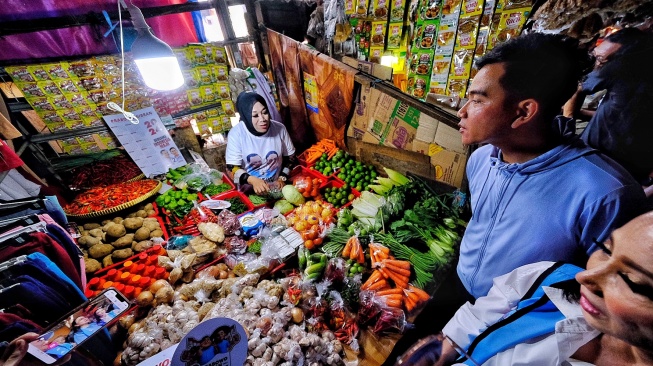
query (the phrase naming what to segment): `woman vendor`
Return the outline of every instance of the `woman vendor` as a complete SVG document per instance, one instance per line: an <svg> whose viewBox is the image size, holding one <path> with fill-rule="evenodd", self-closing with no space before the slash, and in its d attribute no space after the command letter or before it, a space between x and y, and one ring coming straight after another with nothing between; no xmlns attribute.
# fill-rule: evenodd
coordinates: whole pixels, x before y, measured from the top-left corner
<svg viewBox="0 0 653 366"><path fill-rule="evenodd" d="M280 122L271 120L265 99L257 93L251 92L243 92L237 97L236 106L242 123L238 123L229 133L226 154L226 163L234 182L241 184L251 184L256 194L266 194L270 189L270 184L279 181L279 186L283 185L290 172L290 165L294 158L295 148L284 125Z"/></svg>
<svg viewBox="0 0 653 366"><path fill-rule="evenodd" d="M415 352L411 358L408 354L397 364L428 365L564 365L572 359L598 365L653 365L653 211L636 218L613 232L611 237L603 243L597 243L601 249L592 254L585 270L572 265L552 262L540 262L520 267L508 274L495 278L493 286L487 296L479 298L473 306L469 303L462 306L443 330L445 337L440 358L436 363L437 355Z"/></svg>

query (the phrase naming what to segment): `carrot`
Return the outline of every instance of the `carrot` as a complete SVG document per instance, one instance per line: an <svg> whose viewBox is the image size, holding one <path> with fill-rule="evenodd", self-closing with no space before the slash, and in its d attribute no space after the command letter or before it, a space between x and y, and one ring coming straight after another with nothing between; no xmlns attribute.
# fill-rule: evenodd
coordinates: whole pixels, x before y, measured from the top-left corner
<svg viewBox="0 0 653 366"><path fill-rule="evenodd" d="M385 302L388 307L401 308L402 304L402 302L401 300L389 299L385 301Z"/></svg>
<svg viewBox="0 0 653 366"><path fill-rule="evenodd" d="M386 274L388 278L392 279L398 287L407 288L409 278L405 276L401 276L401 275L394 272L386 269L387 268L382 268L380 269L382 273L382 274Z"/></svg>
<svg viewBox="0 0 653 366"><path fill-rule="evenodd" d="M405 293L407 299L412 299L410 300L416 303L420 301L420 299L418 295L413 291L408 288L409 289L404 289L404 293Z"/></svg>
<svg viewBox="0 0 653 366"><path fill-rule="evenodd" d="M347 258L349 258L352 248L352 243L353 243L352 239L353 237L347 241L342 253L342 257Z"/></svg>
<svg viewBox="0 0 653 366"><path fill-rule="evenodd" d="M380 244L374 243L370 243L370 248L374 247L374 250L380 250L384 255L385 253L386 257L390 254L390 249L387 247Z"/></svg>
<svg viewBox="0 0 653 366"><path fill-rule="evenodd" d="M385 279L382 279L370 285L367 289L367 290L374 291L378 291L390 287Z"/></svg>
<svg viewBox="0 0 653 366"><path fill-rule="evenodd" d="M404 298L404 304L406 309L408 313L411 313L413 311L417 304L415 301L408 297Z"/></svg>
<svg viewBox="0 0 653 366"><path fill-rule="evenodd" d="M411 273L411 271L406 269L401 268L390 265L385 261L384 261L382 265L384 268L397 274L406 277L410 277Z"/></svg>
<svg viewBox="0 0 653 366"><path fill-rule="evenodd" d="M391 260L389 259L385 261L386 264L391 265L395 267L406 269L410 271L411 267L411 265L409 261L399 260Z"/></svg>
<svg viewBox="0 0 653 366"><path fill-rule="evenodd" d="M402 295L404 290L403 290L399 288L393 288L395 289L390 289L381 291L377 291L376 295L381 296L387 295L391 295L395 294Z"/></svg>
<svg viewBox="0 0 653 366"><path fill-rule="evenodd" d="M377 271L373 271L373 272L370 276L366 281L366 282L361 285L361 289L365 290L369 288L369 286L377 282L378 281L383 279L383 277L380 272Z"/></svg>
<svg viewBox="0 0 653 366"><path fill-rule="evenodd" d="M364 249L361 247L358 257L357 262L361 264L364 264L365 262L365 258Z"/></svg>
<svg viewBox="0 0 653 366"><path fill-rule="evenodd" d="M423 290L418 288L411 285L408 288L408 290L417 295L421 301L427 301L430 299L430 295L426 292Z"/></svg>

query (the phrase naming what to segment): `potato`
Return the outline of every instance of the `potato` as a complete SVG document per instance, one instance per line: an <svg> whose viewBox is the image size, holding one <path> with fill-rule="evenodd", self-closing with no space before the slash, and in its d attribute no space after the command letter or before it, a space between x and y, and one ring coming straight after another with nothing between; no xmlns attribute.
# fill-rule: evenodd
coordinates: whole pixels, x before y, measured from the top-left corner
<svg viewBox="0 0 653 366"><path fill-rule="evenodd" d="M103 258L102 263L103 268L106 267L113 265L114 263L112 259L112 255L107 255L107 256Z"/></svg>
<svg viewBox="0 0 653 366"><path fill-rule="evenodd" d="M113 222L110 220L103 220L102 222L101 220L101 225L104 226L110 222Z"/></svg>
<svg viewBox="0 0 653 366"><path fill-rule="evenodd" d="M152 203L150 203L146 204L143 208L143 210L147 211L152 210L153 210L153 206Z"/></svg>
<svg viewBox="0 0 653 366"><path fill-rule="evenodd" d="M136 212L136 216L139 217L143 218L147 217L147 212L144 210L140 210Z"/></svg>
<svg viewBox="0 0 653 366"><path fill-rule="evenodd" d="M94 228L96 229L89 230L89 234L94 237L98 238L102 238L104 235L104 233L101 228Z"/></svg>
<svg viewBox="0 0 653 366"><path fill-rule="evenodd" d="M146 240L150 238L150 231L149 229L145 227L141 227L135 232L134 236L134 240L139 241Z"/></svg>
<svg viewBox="0 0 653 366"><path fill-rule="evenodd" d="M127 215L126 218L132 218L136 217L136 214L135 213L131 213Z"/></svg>
<svg viewBox="0 0 653 366"><path fill-rule="evenodd" d="M131 231L135 231L143 226L143 219L139 217L136 217L132 218L124 219L123 224L127 230Z"/></svg>
<svg viewBox="0 0 653 366"><path fill-rule="evenodd" d="M98 228L102 228L100 227L103 226L97 223L87 223L83 225L83 228L86 230L90 230Z"/></svg>
<svg viewBox="0 0 653 366"><path fill-rule="evenodd" d="M121 217L117 217L112 220L112 221L117 224L122 224L123 218Z"/></svg>
<svg viewBox="0 0 653 366"><path fill-rule="evenodd" d="M150 238L163 237L163 231L159 229L157 229L150 232Z"/></svg>
<svg viewBox="0 0 653 366"><path fill-rule="evenodd" d="M108 222L107 223L103 225L102 230L106 232L108 231L109 227L114 226L112 225L117 225L114 222L110 221Z"/></svg>
<svg viewBox="0 0 653 366"><path fill-rule="evenodd" d="M80 236L86 236L90 235L89 232L90 231L84 230L80 230Z"/></svg>
<svg viewBox="0 0 653 366"><path fill-rule="evenodd" d="M106 231L108 236L115 238L119 238L125 235L126 231L125 227L121 224L114 224L110 226L109 226L107 230Z"/></svg>
<svg viewBox="0 0 653 366"><path fill-rule="evenodd" d="M131 247L133 240L134 234L129 233L131 234L126 234L112 243L112 245L116 248L121 249L129 247Z"/></svg>
<svg viewBox="0 0 653 366"><path fill-rule="evenodd" d="M100 243L101 242L99 238L88 235L84 236L81 236L77 241L80 246L92 247L93 246Z"/></svg>
<svg viewBox="0 0 653 366"><path fill-rule="evenodd" d="M152 216L156 214L156 212L154 210L150 209L151 210L147 210L147 214L148 216Z"/></svg>
<svg viewBox="0 0 653 366"><path fill-rule="evenodd" d="M132 246L131 247L134 252L139 253L144 251L152 247L154 244L152 241L148 240L143 240L145 241L136 242L132 242Z"/></svg>
<svg viewBox="0 0 653 366"><path fill-rule="evenodd" d="M102 265L95 259L90 258L92 259L89 259L85 260L85 269L86 273L93 273L101 269Z"/></svg>
<svg viewBox="0 0 653 366"><path fill-rule="evenodd" d="M152 231L156 230L161 229L159 224L158 221L144 221L142 226Z"/></svg>
<svg viewBox="0 0 653 366"><path fill-rule="evenodd" d="M114 249L113 245L107 244L98 244L89 248L89 253L90 257L97 259L102 258L112 253Z"/></svg>
<svg viewBox="0 0 653 366"><path fill-rule="evenodd" d="M112 257L114 261L118 262L130 257L134 255L134 254L131 248L125 248L127 249L123 249L117 250L112 253Z"/></svg>

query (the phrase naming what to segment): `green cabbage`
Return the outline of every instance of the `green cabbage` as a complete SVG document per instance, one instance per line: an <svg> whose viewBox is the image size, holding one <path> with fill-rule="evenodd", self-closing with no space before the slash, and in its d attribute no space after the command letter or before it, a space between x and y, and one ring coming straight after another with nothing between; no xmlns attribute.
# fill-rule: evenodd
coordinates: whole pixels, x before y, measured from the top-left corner
<svg viewBox="0 0 653 366"><path fill-rule="evenodd" d="M284 215L290 212L294 209L294 206L291 204L286 200L280 200L275 203L274 208L278 210L280 213Z"/></svg>
<svg viewBox="0 0 653 366"><path fill-rule="evenodd" d="M285 185L282 189L282 193L284 198L293 205L298 206L305 203L305 200L301 193L297 190L297 188L292 185Z"/></svg>

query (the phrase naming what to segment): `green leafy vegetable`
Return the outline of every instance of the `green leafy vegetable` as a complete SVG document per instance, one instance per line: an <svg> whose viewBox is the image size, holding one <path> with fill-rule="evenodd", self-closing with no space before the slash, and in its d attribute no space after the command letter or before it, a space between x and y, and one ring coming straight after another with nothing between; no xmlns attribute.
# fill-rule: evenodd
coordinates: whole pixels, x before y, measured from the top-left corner
<svg viewBox="0 0 653 366"><path fill-rule="evenodd" d="M264 204L267 202L265 198L254 194L251 194L247 196L254 205L259 205Z"/></svg>
<svg viewBox="0 0 653 366"><path fill-rule="evenodd" d="M231 212L237 215L242 213L248 210L248 207L243 203L241 199L237 197L233 197L225 200L231 203L231 207L229 209Z"/></svg>
<svg viewBox="0 0 653 366"><path fill-rule="evenodd" d="M207 196L211 197L229 190L233 187L227 183L223 183L218 185L214 184L210 184L203 189L203 193Z"/></svg>

